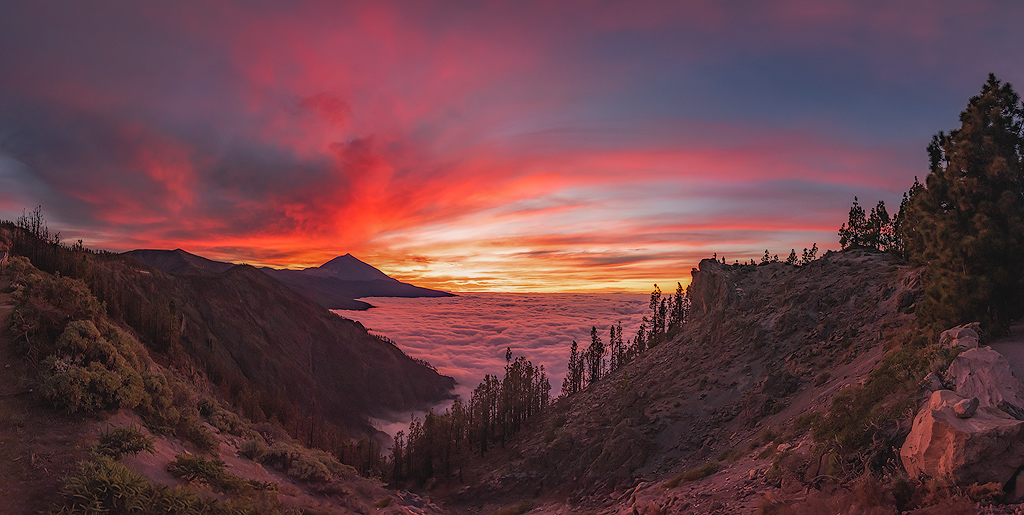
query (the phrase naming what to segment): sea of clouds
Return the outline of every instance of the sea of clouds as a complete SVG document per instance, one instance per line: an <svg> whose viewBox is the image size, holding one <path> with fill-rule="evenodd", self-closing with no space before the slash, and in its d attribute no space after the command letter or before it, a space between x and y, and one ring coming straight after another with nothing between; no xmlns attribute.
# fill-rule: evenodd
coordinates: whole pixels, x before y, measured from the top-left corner
<svg viewBox="0 0 1024 515"><path fill-rule="evenodd" d="M648 313L649 295L620 293L593 294L539 293L463 293L456 297L438 298L362 298L376 307L365 311L336 310L338 315L361 322L370 332L391 338L407 355L430 362L440 373L454 377L458 383L455 393L468 401L469 394L481 381L485 374L503 375L506 349L510 347L514 356L524 356L536 365L544 365L552 387L552 398L559 393L571 343L575 339L583 350L590 344L591 328L596 326L603 341L608 344L610 325L621 323L625 341L634 337L644 315ZM408 423L408 414L400 414L390 422ZM383 422L380 429L392 434L396 429Z"/></svg>

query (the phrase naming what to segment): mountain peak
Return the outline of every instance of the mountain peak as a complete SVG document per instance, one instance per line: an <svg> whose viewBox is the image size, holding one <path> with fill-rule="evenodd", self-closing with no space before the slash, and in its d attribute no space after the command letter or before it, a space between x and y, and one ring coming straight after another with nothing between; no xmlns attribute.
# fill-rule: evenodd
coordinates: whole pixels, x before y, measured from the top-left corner
<svg viewBox="0 0 1024 515"><path fill-rule="evenodd" d="M315 275L335 277L343 280L356 281L367 281L378 280L397 281L384 273L372 266L361 261L347 252L346 254L332 259L318 267L306 269L306 273L311 273Z"/></svg>

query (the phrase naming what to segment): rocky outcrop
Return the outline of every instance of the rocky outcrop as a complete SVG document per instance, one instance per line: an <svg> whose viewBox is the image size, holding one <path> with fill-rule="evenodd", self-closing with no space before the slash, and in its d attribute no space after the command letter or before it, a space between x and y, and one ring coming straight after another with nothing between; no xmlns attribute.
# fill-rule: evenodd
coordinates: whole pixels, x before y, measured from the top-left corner
<svg viewBox="0 0 1024 515"><path fill-rule="evenodd" d="M945 373L945 383L955 390L939 389L931 394L928 404L916 416L911 431L900 452L904 467L911 476L926 476L951 480L959 484L997 482L1005 485L1015 480L1016 471L1024 464L1024 385L1012 373L1006 357L989 347L978 347L976 324L969 324L943 332L939 339L941 345L969 348L954 359ZM936 377L930 377L933 385L941 384Z"/></svg>
<svg viewBox="0 0 1024 515"><path fill-rule="evenodd" d="M1012 374L1009 363L1004 356L989 347L969 349L956 357L947 370L948 382L960 397L968 399L977 397L980 406L990 406L995 407L1018 419L1024 419L1024 385Z"/></svg>
<svg viewBox="0 0 1024 515"><path fill-rule="evenodd" d="M711 312L721 312L737 298L736 285L732 278L730 265L725 265L714 259L704 259L699 262L698 267L691 272L692 279L691 284L687 291L687 295L692 302L691 313L698 315L705 315Z"/></svg>
<svg viewBox="0 0 1024 515"><path fill-rule="evenodd" d="M942 332L939 338L939 343L949 347L960 347L968 349L977 348L980 342L980 337L978 333L979 323L975 322L950 329Z"/></svg>
<svg viewBox="0 0 1024 515"><path fill-rule="evenodd" d="M951 480L958 484L984 483L995 482L1005 484L1011 480L1020 466L1024 464L1024 423L989 405L981 407L969 418L959 418L953 407L965 399L952 390L940 390L932 393L927 406L919 412L914 421L913 428L901 450L900 455L905 468L912 477L926 476Z"/></svg>

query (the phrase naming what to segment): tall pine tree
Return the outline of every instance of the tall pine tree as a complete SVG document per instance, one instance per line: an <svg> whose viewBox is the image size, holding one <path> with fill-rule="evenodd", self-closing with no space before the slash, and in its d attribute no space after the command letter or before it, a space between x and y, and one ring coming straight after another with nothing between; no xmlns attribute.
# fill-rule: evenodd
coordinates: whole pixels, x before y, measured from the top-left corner
<svg viewBox="0 0 1024 515"><path fill-rule="evenodd" d="M1010 321L1021 315L1024 302L1024 171L1022 167L1022 122L1024 115L1020 97L1011 87L990 75L980 95L971 98L967 107L960 115L961 127L947 134L941 132L934 136L928 148L930 167L924 186L912 188L899 224L908 258L915 263L928 265L925 277L925 294L916 311L921 322L941 328L977 320L997 332L1006 331Z"/></svg>

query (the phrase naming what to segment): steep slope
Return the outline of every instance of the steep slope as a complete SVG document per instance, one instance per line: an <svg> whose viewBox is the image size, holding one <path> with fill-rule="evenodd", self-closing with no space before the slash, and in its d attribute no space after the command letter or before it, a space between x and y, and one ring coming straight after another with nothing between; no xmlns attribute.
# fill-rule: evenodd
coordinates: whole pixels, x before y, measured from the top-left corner
<svg viewBox="0 0 1024 515"><path fill-rule="evenodd" d="M253 267L240 265L214 277L184 276L178 280L183 288L181 315L181 344L205 360L209 357L228 366L226 370L212 372L213 381L258 383L264 395L289 400L281 408L351 423L366 415L380 415L387 411L400 411L423 406L447 396L454 385L454 379L443 376L411 359L393 345L368 334L359 323L340 317L310 302Z"/></svg>
<svg viewBox="0 0 1024 515"><path fill-rule="evenodd" d="M801 268L783 264L730 266L703 259L688 291L692 304L688 322L683 331L578 394L556 402L543 420L503 451L495 451L486 463L478 461L466 475L482 479L443 491L456 508L467 513L533 499L540 512L586 508L644 509L645 503L662 510L672 503L672 513L748 513L767 487L762 475L772 453L766 451L779 434L804 435L807 429L793 430L793 420L807 411L824 411L837 391L860 381L881 360L888 342L898 341L913 324L913 315L905 314L918 297L919 272L885 254L864 250L831 253ZM659 480L708 463L728 470L712 477L732 477L728 485L664 488ZM696 496L684 502L680 499L684 490ZM760 471L759 480L750 479L750 470Z"/></svg>
<svg viewBox="0 0 1024 515"><path fill-rule="evenodd" d="M358 475L356 469L371 474L375 471L369 438L346 446L358 452L332 455L293 439L274 421L255 423L243 419L219 401L206 378L187 368L161 366L137 339L108 315L83 282L38 271L23 257L0 267L0 406L0 492L5 496L2 513L256 513L275 515L294 513L346 514L350 513L439 514L441 509L412 494L386 489L379 480ZM0 246L5 236L0 228Z"/></svg>
<svg viewBox="0 0 1024 515"><path fill-rule="evenodd" d="M255 420L275 419L285 424L292 434L321 445L349 436L373 432L367 417L428 406L450 396L454 380L405 355L392 344L370 335L360 324L335 315L253 267L245 265L233 266L221 273L171 275L126 256L77 250L38 242L24 232L7 227L15 254L25 253L38 268L82 279L105 305L108 315L129 325L160 362L172 365L196 377L206 377L222 394Z"/></svg>

